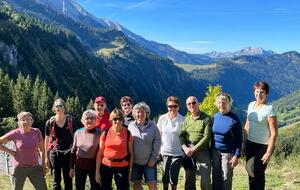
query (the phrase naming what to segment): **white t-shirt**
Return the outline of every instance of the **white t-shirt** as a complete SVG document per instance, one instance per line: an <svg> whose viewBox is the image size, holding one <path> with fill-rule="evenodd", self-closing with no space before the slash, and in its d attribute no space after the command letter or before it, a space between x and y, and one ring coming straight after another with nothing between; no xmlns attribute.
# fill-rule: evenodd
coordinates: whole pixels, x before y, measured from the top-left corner
<svg viewBox="0 0 300 190"><path fill-rule="evenodd" d="M181 149L181 144L179 138L180 132L181 134L181 129L184 119L184 117L178 113L176 117L172 120L169 119L168 114L168 113L165 114L160 116L157 125L161 134L161 147L160 151L162 155L179 156L183 155L183 153Z"/></svg>
<svg viewBox="0 0 300 190"><path fill-rule="evenodd" d="M260 109L258 109L254 110L255 101L249 104L248 109L249 130L248 135L248 140L249 140L256 143L268 145L270 135L270 131L268 123L268 118L276 115L273 110L272 105L268 104L263 105Z"/></svg>

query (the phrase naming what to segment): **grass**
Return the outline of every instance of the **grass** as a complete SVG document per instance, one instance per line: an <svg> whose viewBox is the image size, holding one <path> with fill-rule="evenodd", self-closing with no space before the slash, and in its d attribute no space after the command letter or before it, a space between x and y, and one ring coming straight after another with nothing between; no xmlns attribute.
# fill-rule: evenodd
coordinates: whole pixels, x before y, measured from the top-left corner
<svg viewBox="0 0 300 190"><path fill-rule="evenodd" d="M273 161L269 164L266 173L266 190L296 190L300 189L300 155L292 157L286 160L284 160L279 164ZM248 189L248 177L246 172L244 168L245 164L245 160L241 160L240 164L236 167L234 171L233 186L233 190L244 190ZM6 190L10 189L10 181L8 175L0 175L1 190ZM179 179L178 190L184 189L184 171L185 170L181 169ZM158 189L162 189L160 166L158 171ZM34 189L27 179L24 190L30 190ZM50 186L50 176L47 176L47 182L49 188ZM199 189L200 185L199 184L199 176L197 176L197 188ZM148 189L145 185L144 189Z"/></svg>

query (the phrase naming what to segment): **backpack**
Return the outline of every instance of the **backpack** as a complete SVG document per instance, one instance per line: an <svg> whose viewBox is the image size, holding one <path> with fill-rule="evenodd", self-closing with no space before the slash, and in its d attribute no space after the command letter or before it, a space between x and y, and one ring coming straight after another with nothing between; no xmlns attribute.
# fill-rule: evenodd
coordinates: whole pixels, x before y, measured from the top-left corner
<svg viewBox="0 0 300 190"><path fill-rule="evenodd" d="M56 150L57 142L57 137L55 129L55 116L52 116L50 119L50 125L51 129L49 137L48 150L48 151L51 150ZM69 129L71 134L72 134L72 137L74 133L73 124L73 120L71 116L70 115L66 115L67 129Z"/></svg>
<svg viewBox="0 0 300 190"><path fill-rule="evenodd" d="M129 148L129 142L130 134L131 134L129 130L125 127L127 131L127 154L124 158L118 159L111 159L109 160L114 160L118 162L122 161L124 160L129 161L129 155L130 157ZM106 139L108 132L109 129L107 129L103 131L105 139L104 143L106 140Z"/></svg>

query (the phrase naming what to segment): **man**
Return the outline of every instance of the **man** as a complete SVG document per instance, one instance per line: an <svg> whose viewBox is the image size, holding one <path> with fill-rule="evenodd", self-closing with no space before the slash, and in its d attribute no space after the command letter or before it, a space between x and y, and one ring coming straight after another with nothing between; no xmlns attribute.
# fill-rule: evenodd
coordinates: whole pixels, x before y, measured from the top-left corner
<svg viewBox="0 0 300 190"><path fill-rule="evenodd" d="M132 115L133 102L131 97L127 96L125 96L120 99L120 104L122 111L124 114L124 125L127 127L131 121L134 121L134 119Z"/></svg>
<svg viewBox="0 0 300 190"><path fill-rule="evenodd" d="M192 157L196 160L196 164L200 171L200 182L201 190L211 190L211 181L210 177L211 173L211 166L210 145L211 139L212 119L208 115L204 113L199 110L199 103L196 97L191 96L187 98L186 103L187 108L190 113L186 116L182 127L182 131L180 135L180 141L184 152L188 157ZM196 190L196 184L195 186L196 176L196 169L185 169L186 179L185 184L185 190Z"/></svg>
<svg viewBox="0 0 300 190"><path fill-rule="evenodd" d="M102 129L101 130L101 132L105 130L110 128L111 126L111 124L109 120L109 114L106 110L106 100L103 96L99 96L95 98L94 103L94 108L96 112L97 116L96 121L96 128Z"/></svg>

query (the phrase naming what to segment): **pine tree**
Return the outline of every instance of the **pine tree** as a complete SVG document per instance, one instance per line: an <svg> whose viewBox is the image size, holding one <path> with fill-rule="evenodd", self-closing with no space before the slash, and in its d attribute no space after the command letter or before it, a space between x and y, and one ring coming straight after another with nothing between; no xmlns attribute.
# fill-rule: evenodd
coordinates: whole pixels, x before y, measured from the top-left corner
<svg viewBox="0 0 300 190"><path fill-rule="evenodd" d="M13 98L11 85L10 84L10 80L11 80L8 75L9 74L4 74L4 72L0 69L0 107L0 118L11 116L14 114L13 111L13 102L12 98Z"/></svg>
<svg viewBox="0 0 300 190"><path fill-rule="evenodd" d="M87 106L86 105L86 109L94 109L94 103L92 99L91 98Z"/></svg>
<svg viewBox="0 0 300 190"><path fill-rule="evenodd" d="M212 86L210 85L207 87L206 96L203 100L201 104L199 105L199 109L203 112L211 116L212 116L219 111L215 105L215 101L217 94L221 92L222 90L222 89L221 85Z"/></svg>
<svg viewBox="0 0 300 190"><path fill-rule="evenodd" d="M33 114L35 120L35 122L38 116L38 104L41 97L41 80L39 75L38 75L35 80L33 87L32 94L32 102L33 110L34 110L32 114Z"/></svg>
<svg viewBox="0 0 300 190"><path fill-rule="evenodd" d="M22 111L27 111L31 112L33 111L32 98L32 83L31 79L29 75L28 75L25 80L24 76L20 73L19 73L17 78L16 83L14 87L14 93L13 97L14 107L15 112L18 113Z"/></svg>

